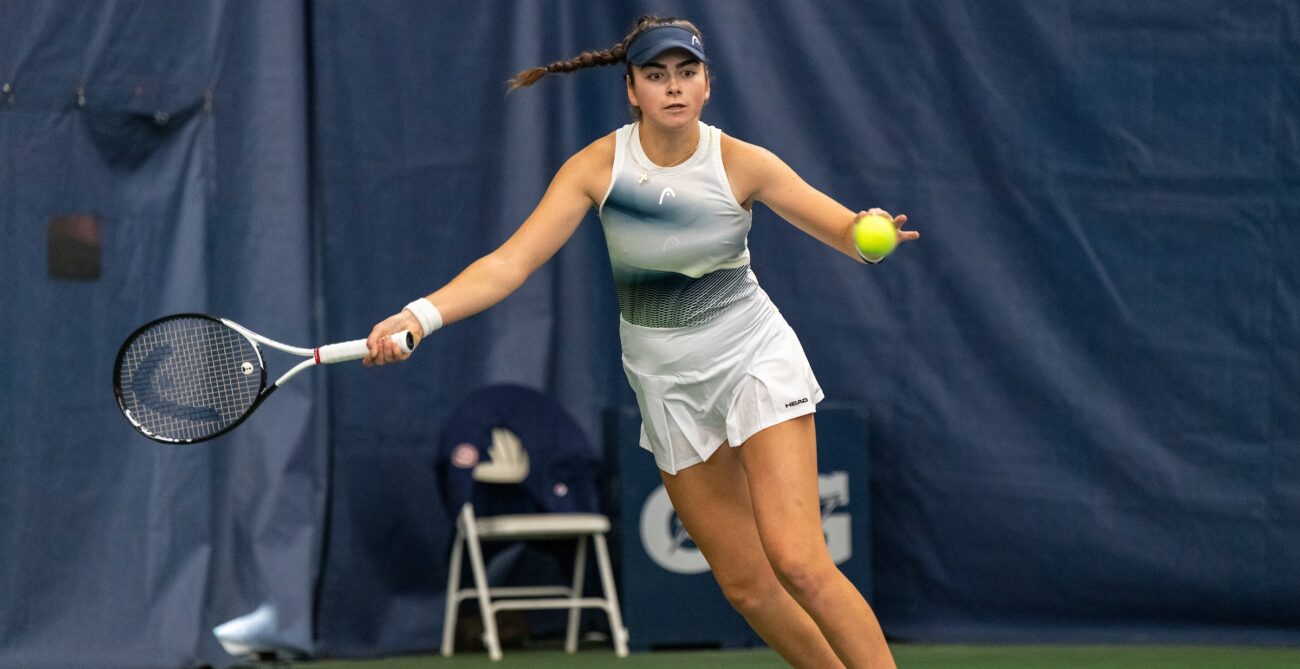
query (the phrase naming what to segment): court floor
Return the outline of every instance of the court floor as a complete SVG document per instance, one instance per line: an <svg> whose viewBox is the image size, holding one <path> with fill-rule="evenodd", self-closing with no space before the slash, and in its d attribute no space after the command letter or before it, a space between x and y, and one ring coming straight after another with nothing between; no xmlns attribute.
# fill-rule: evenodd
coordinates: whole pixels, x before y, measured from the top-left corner
<svg viewBox="0 0 1300 669"><path fill-rule="evenodd" d="M1300 648L1256 648L1173 646L990 646L895 644L893 648L899 669L1300 669ZM303 669L457 669L484 668L575 669L605 667L620 669L779 669L789 666L769 650L636 653L623 660L616 659L610 651L593 648L568 656L560 650L530 650L506 652L501 662L491 662L483 652L459 654L451 658L428 655L359 660L322 660L307 662L258 663L255 667L293 667Z"/></svg>

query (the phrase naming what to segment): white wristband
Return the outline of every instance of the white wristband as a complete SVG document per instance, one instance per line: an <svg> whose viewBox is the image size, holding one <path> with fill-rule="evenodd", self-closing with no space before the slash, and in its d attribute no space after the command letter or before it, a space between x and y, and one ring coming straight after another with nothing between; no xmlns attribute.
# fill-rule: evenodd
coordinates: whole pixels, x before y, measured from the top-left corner
<svg viewBox="0 0 1300 669"><path fill-rule="evenodd" d="M878 264L883 261L884 257L877 258L873 260L864 254L861 249L856 249L860 258L865 262L869 264Z"/></svg>
<svg viewBox="0 0 1300 669"><path fill-rule="evenodd" d="M410 311L418 320L423 330L423 336L427 336L434 331L442 327L443 321L441 314L437 308L426 298L421 298L406 304L405 309Z"/></svg>

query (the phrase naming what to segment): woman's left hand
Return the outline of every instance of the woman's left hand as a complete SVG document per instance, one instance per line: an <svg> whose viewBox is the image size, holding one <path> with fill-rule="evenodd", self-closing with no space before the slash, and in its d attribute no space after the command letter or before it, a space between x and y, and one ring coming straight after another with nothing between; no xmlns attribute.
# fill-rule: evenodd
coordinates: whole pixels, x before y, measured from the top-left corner
<svg viewBox="0 0 1300 669"><path fill-rule="evenodd" d="M877 215L885 217L893 221L896 229L897 239L898 243L915 240L919 238L920 234L918 231L910 230L903 230L902 227L908 219L906 215L893 216L888 212L879 208L873 208L865 212L858 212L859 217L867 215Z"/></svg>

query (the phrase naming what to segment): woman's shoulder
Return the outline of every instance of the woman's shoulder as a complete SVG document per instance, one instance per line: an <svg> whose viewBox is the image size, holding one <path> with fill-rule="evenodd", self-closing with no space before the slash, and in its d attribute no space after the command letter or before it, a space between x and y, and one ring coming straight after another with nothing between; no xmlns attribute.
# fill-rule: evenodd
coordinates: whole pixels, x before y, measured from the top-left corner
<svg viewBox="0 0 1300 669"><path fill-rule="evenodd" d="M612 161L615 152L617 129L597 139L586 146L581 152L588 153L594 157L607 157Z"/></svg>
<svg viewBox="0 0 1300 669"><path fill-rule="evenodd" d="M564 184L581 192L596 206L610 182L616 146L615 133L610 133L597 139L571 156L560 169L553 181L558 184Z"/></svg>
<svg viewBox="0 0 1300 669"><path fill-rule="evenodd" d="M742 140L727 133L719 130L720 136L720 147L724 154L724 158L729 155L734 155L739 158L745 158L754 156L760 154L770 153L764 148L758 145Z"/></svg>
<svg viewBox="0 0 1300 669"><path fill-rule="evenodd" d="M749 182L755 175L764 171L776 157L766 148L734 137L723 132L720 139L720 150L725 170L734 180L738 179L743 182Z"/></svg>
<svg viewBox="0 0 1300 669"><path fill-rule="evenodd" d="M590 170L602 170L607 171L612 168L615 152L617 130L595 140L573 155L568 162L572 165L585 171Z"/></svg>

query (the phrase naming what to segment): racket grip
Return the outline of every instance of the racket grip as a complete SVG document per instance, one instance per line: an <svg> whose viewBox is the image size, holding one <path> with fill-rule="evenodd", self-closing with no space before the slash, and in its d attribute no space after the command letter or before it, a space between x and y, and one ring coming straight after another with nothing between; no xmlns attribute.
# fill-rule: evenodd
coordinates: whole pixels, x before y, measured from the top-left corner
<svg viewBox="0 0 1300 669"><path fill-rule="evenodd" d="M320 364L329 364L360 359L365 357L368 353L367 340L360 339L351 341L327 345L318 348L314 351L316 362ZM415 340L409 331L403 331L389 336L389 338L405 353L410 353Z"/></svg>

